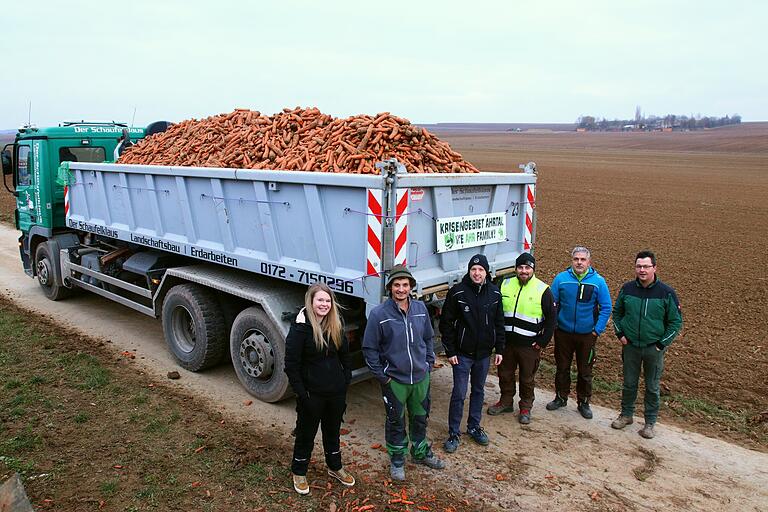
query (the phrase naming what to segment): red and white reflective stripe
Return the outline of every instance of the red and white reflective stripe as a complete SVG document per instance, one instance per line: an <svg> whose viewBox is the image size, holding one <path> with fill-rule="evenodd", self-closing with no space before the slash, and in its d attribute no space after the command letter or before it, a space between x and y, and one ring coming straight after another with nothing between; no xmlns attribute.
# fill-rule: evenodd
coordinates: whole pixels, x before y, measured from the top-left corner
<svg viewBox="0 0 768 512"><path fill-rule="evenodd" d="M382 222L382 191L378 189L367 189L367 196L367 264L366 275L378 276L381 269L381 244Z"/></svg>
<svg viewBox="0 0 768 512"><path fill-rule="evenodd" d="M533 211L535 207L535 185L527 185L526 189L525 214L525 230L523 242L524 251L530 250L532 245L533 219Z"/></svg>
<svg viewBox="0 0 768 512"><path fill-rule="evenodd" d="M407 221L408 217L407 213L409 198L408 189L397 189L396 195L397 199L395 222L395 248L394 265L405 265L407 252Z"/></svg>
<svg viewBox="0 0 768 512"><path fill-rule="evenodd" d="M67 185L65 185L64 188L64 206L65 216L68 215L70 203L69 202L69 189Z"/></svg>

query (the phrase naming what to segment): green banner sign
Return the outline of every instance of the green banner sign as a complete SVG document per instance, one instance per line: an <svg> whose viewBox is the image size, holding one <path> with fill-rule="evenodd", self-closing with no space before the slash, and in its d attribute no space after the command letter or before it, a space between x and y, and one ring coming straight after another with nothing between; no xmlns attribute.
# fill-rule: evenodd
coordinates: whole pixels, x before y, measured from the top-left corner
<svg viewBox="0 0 768 512"><path fill-rule="evenodd" d="M440 253L506 241L506 212L436 219L437 252Z"/></svg>

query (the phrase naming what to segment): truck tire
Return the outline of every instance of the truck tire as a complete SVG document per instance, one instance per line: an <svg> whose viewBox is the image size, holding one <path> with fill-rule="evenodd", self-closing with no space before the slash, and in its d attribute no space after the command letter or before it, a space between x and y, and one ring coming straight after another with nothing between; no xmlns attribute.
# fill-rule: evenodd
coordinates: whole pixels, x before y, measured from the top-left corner
<svg viewBox="0 0 768 512"><path fill-rule="evenodd" d="M263 402L278 402L289 395L289 383L284 371L285 339L264 311L257 307L250 307L239 313L232 326L230 336L230 348L233 365L239 380L250 394Z"/></svg>
<svg viewBox="0 0 768 512"><path fill-rule="evenodd" d="M171 288L164 300L162 310L162 321L165 338L171 352L181 367L187 370L195 372L212 367L219 363L226 354L227 342L225 321L215 295L204 287L194 284L181 284Z"/></svg>
<svg viewBox="0 0 768 512"><path fill-rule="evenodd" d="M47 242L43 242L36 246L34 264L38 283L46 296L49 300L56 301L64 299L70 296L73 291L64 286L60 279L58 270L55 266L54 260Z"/></svg>

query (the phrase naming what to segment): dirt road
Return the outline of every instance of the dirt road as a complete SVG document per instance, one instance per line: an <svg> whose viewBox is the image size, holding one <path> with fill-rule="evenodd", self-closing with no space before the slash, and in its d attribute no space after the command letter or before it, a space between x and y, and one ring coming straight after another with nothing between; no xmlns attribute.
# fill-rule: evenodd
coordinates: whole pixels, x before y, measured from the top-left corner
<svg viewBox="0 0 768 512"><path fill-rule="evenodd" d="M768 455L660 424L658 438L647 442L637 435L641 420L622 432L613 431L608 424L617 412L595 406L595 419L588 422L579 417L571 403L567 411L547 412L543 406L551 393L539 391L531 426L521 428L512 415L483 419L492 444L484 449L464 442L457 453L447 457L448 467L440 476L443 482L465 490L466 496L482 508L538 510L569 508L573 510L717 510L727 506L740 510L768 510ZM111 343L116 351L135 350L137 369L164 380L166 372L177 368L183 377L174 385L208 400L211 407L227 415L250 421L255 429L276 429L288 438L295 417L293 400L274 405L245 406L244 401L249 399L230 368L224 367L198 375L178 369L166 351L159 322L88 293L57 304L44 299L35 281L26 277L20 269L15 231L0 226L0 280L2 292L22 306ZM383 414L377 385L369 381L354 386L350 393L347 418L349 433L343 436L349 455L355 449L358 461L381 467L386 464L386 455L370 446L383 441ZM438 446L447 434L447 407L451 378L447 366L434 373L433 410L430 434ZM497 380L489 378L486 398L490 403L498 397ZM409 465L406 470L417 473L423 470Z"/></svg>

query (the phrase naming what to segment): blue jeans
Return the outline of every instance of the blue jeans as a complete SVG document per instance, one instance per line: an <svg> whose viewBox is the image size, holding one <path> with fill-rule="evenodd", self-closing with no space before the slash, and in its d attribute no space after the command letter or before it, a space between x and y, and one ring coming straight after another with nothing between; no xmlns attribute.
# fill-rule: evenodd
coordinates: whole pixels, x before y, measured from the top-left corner
<svg viewBox="0 0 768 512"><path fill-rule="evenodd" d="M484 396L484 387L489 369L490 356L479 360L458 354L458 364L452 366L453 372L453 388L450 401L449 412L449 435L459 434L465 399L469 380L471 381L470 404L469 408L468 429L476 428L480 425Z"/></svg>

